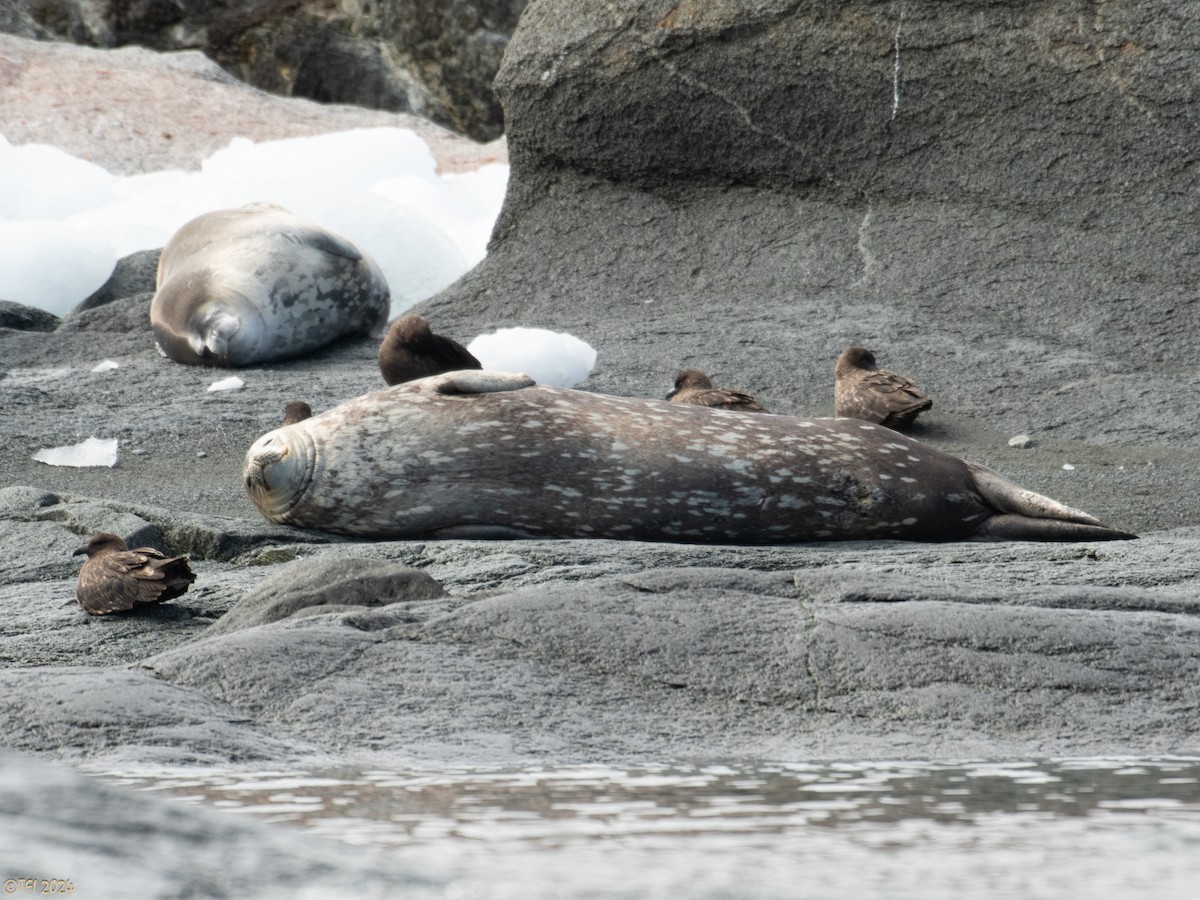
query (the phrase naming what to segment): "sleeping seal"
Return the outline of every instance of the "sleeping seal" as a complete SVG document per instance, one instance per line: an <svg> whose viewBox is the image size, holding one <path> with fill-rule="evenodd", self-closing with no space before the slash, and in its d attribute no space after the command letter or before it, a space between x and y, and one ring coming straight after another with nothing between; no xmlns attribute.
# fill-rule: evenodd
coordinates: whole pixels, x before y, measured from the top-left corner
<svg viewBox="0 0 1200 900"><path fill-rule="evenodd" d="M269 520L303 527L377 537L583 537L721 543L780 543L820 540L885 538L936 541L975 539L1082 540L1134 538L1048 498L1022 489L991 470L970 464L874 424L851 420L764 416L540 386L524 375L461 370L362 395L321 414L261 436L248 451L242 474L250 497Z"/></svg>
<svg viewBox="0 0 1200 900"><path fill-rule="evenodd" d="M168 242L160 258L150 316L158 352L178 362L195 365L242 366L299 356L348 335L367 333L378 336L386 323L390 301L387 283L379 267L348 240L271 204L258 203L207 213L187 222Z"/></svg>

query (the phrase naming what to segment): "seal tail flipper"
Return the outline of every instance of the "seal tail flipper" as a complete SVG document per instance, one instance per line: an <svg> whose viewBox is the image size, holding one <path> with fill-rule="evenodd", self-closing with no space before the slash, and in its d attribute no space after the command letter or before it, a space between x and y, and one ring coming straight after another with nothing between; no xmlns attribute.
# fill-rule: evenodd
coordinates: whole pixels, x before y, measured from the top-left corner
<svg viewBox="0 0 1200 900"><path fill-rule="evenodd" d="M1136 534L1124 532L1101 525L1094 525L1057 519L1039 518L1015 514L1002 514L991 516L981 525L974 536L975 540L1017 541L1053 541L1066 542L1112 540L1131 540L1139 538Z"/></svg>
<svg viewBox="0 0 1200 900"><path fill-rule="evenodd" d="M1032 540L1057 541L1136 539L1136 535L1107 527L1093 516L1065 505L1048 497L1020 487L995 471L976 464L967 463L978 491L985 501L999 511L980 526L980 537L1013 540Z"/></svg>

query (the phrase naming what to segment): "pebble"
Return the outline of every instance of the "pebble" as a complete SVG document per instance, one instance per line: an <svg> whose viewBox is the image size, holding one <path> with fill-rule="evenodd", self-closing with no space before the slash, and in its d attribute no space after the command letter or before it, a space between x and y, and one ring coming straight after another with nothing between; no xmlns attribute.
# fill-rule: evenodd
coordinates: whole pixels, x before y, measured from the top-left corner
<svg viewBox="0 0 1200 900"><path fill-rule="evenodd" d="M1028 434L1019 434L1008 439L1008 446L1020 449L1028 449L1034 447L1035 443Z"/></svg>

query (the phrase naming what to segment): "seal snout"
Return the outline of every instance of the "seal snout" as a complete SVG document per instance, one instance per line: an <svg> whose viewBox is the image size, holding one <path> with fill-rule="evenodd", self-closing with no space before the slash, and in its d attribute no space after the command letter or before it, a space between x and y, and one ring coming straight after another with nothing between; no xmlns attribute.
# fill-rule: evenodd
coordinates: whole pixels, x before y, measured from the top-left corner
<svg viewBox="0 0 1200 900"><path fill-rule="evenodd" d="M253 444L247 453L243 469L243 479L248 495L266 518L281 522L311 482L314 454L304 452L312 442L307 435L290 426L267 433Z"/></svg>

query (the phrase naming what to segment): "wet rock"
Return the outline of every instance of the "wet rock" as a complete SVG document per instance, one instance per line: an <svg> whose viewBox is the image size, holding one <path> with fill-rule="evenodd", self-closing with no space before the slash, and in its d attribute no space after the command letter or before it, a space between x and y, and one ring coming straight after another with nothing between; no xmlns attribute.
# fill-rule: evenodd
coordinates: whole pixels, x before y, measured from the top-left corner
<svg viewBox="0 0 1200 900"><path fill-rule="evenodd" d="M14 752L0 754L0 841L11 850L0 863L0 878L33 878L62 883L64 893L98 896L241 898L250 895L273 898L344 894L348 883L367 896L432 897L445 891L427 878L417 877L369 851L302 835L128 787L106 784L99 779ZM143 771L135 764L129 774Z"/></svg>

